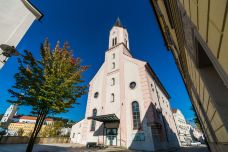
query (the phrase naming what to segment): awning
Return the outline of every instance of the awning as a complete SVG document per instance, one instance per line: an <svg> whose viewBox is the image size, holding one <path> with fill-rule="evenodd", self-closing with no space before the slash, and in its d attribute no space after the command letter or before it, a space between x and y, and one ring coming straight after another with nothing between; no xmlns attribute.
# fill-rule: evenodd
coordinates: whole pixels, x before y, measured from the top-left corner
<svg viewBox="0 0 228 152"><path fill-rule="evenodd" d="M106 115L101 115L97 116L87 117L87 119L91 119L102 122L119 122L119 118L114 114L110 114Z"/></svg>

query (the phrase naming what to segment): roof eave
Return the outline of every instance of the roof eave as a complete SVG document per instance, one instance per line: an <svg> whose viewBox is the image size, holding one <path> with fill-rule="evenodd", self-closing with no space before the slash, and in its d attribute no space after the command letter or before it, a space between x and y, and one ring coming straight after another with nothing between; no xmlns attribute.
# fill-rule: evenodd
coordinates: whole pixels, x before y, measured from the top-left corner
<svg viewBox="0 0 228 152"><path fill-rule="evenodd" d="M32 12L35 17L36 17L36 19L40 21L43 16L44 16L32 3L27 0L21 0L27 9Z"/></svg>
<svg viewBox="0 0 228 152"><path fill-rule="evenodd" d="M145 67L146 65L146 67L149 71L150 72L152 73L155 79L155 80L157 83L159 87L166 96L169 100L171 98L169 94L166 90L165 88L158 77L157 76L155 72L154 72L152 68L149 64L150 63L146 63Z"/></svg>

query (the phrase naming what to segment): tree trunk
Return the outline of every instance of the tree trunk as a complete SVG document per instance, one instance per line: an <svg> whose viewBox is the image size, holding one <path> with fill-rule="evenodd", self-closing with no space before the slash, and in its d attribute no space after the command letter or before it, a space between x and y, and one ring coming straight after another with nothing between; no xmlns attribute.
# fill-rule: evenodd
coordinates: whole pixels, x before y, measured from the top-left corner
<svg viewBox="0 0 228 152"><path fill-rule="evenodd" d="M35 141L36 138L38 134L42 127L42 126L47 114L47 113L46 109L44 112L42 112L39 114L38 115L35 125L34 129L29 140L27 147L26 152L32 152Z"/></svg>

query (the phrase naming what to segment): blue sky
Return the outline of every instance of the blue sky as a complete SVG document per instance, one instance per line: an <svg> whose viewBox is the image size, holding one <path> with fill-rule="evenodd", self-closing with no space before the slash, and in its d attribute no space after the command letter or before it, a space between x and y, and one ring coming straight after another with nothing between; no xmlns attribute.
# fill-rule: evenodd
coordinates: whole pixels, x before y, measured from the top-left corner
<svg viewBox="0 0 228 152"><path fill-rule="evenodd" d="M141 1L135 0L100 0L96 1L86 0L81 1L71 0L51 0L47 1L35 0L30 1L45 15L40 22L35 21L23 38L17 47L18 51L21 52L26 49L31 51L39 59L39 47L46 37L48 37L50 42L53 47L58 40L62 43L67 40L74 51L74 56L79 56L82 60L82 64L91 66L84 75L86 84L90 81L104 61L104 54L108 46L108 40L109 32L115 22L116 18L119 17L123 25L127 28L129 35L129 41L131 53L135 58L149 62L157 75L169 93L171 97L170 103L173 108L179 108L188 120L193 118L193 113L190 109L191 105L189 98L182 80L171 53L167 50L163 41L162 36L151 7L148 0ZM7 91L14 83L13 77L17 70L17 61L15 57L9 59L5 65L0 71L0 113L4 113L9 105L6 101L10 96ZM87 99L87 94L79 100L80 105L75 105L68 113L60 114L59 116L78 121L84 117ZM28 114L31 108L27 107L20 107L19 112L21 114Z"/></svg>

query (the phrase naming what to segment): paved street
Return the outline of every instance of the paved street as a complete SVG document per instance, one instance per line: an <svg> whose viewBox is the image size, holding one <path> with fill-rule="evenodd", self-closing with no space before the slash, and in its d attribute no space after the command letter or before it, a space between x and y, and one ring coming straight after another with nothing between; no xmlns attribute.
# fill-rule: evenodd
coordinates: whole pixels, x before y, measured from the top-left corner
<svg viewBox="0 0 228 152"><path fill-rule="evenodd" d="M42 144L44 145L35 145L33 151L36 152L90 152L94 151L101 152L112 152L117 151L132 152L134 151L132 151L117 147L111 147L104 149L89 149L85 148L80 145L74 144L50 144L52 145L46 144ZM0 147L0 152L25 152L26 146L25 144L1 144ZM171 152L209 152L206 146L200 146L196 147L182 147L180 150L174 151ZM135 150L134 152L136 152ZM138 150L137 152L139 152Z"/></svg>

